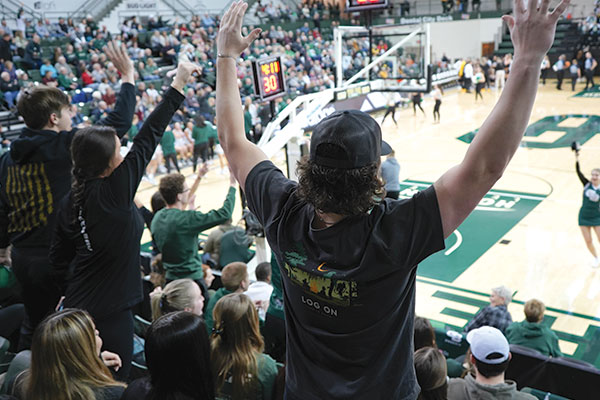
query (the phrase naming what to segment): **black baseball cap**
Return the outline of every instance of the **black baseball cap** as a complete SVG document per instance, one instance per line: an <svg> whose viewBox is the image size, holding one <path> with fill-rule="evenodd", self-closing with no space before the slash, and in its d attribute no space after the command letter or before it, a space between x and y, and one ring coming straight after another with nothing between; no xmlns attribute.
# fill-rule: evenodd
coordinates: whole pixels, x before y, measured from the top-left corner
<svg viewBox="0 0 600 400"><path fill-rule="evenodd" d="M345 169L359 168L379 160L381 156L389 154L392 150L388 143L382 140L382 133L379 125L369 114L356 110L345 110L336 112L323 119L314 129L311 137L310 154L310 159L317 164L326 167Z"/></svg>

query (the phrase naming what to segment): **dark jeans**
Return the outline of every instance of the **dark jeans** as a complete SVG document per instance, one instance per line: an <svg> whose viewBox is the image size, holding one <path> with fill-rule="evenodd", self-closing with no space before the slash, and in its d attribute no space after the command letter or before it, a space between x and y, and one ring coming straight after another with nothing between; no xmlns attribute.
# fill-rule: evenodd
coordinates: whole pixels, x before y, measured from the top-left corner
<svg viewBox="0 0 600 400"><path fill-rule="evenodd" d="M481 90L482 90L485 84L483 83L477 83L476 85L475 100L476 98L476 101L479 96L483 101L482 93L481 95Z"/></svg>
<svg viewBox="0 0 600 400"><path fill-rule="evenodd" d="M194 145L193 160L193 168L194 172L196 170L197 162L198 158L201 157L203 162L207 162L208 160L209 144L210 143L207 142Z"/></svg>
<svg viewBox="0 0 600 400"><path fill-rule="evenodd" d="M558 70L557 73L557 89L561 90L562 82L564 78L564 70Z"/></svg>
<svg viewBox="0 0 600 400"><path fill-rule="evenodd" d="M464 87L468 93L470 91L472 83L472 79L470 78L465 78L464 83Z"/></svg>
<svg viewBox="0 0 600 400"><path fill-rule="evenodd" d="M112 368L111 371L116 379L121 381L126 382L128 378L133 354L133 339L134 329L133 314L131 309L121 310L100 319L94 318L95 325L103 341L102 351L109 351L119 355L122 362L122 366L116 373Z"/></svg>
<svg viewBox="0 0 600 400"><path fill-rule="evenodd" d="M177 154L175 153L171 153L173 154L167 154L169 155L164 154L165 165L167 169L167 172L170 173L171 171L171 162L173 163L178 173L179 171L180 173L180 169L178 165L177 158Z"/></svg>
<svg viewBox="0 0 600 400"><path fill-rule="evenodd" d="M395 118L396 105L394 105L389 107L388 107L385 114L384 115L382 122L382 125L388 115L391 114L391 117L395 124L397 125Z"/></svg>
<svg viewBox="0 0 600 400"><path fill-rule="evenodd" d="M433 112L434 120L440 120L440 112L439 112L441 104L441 100L437 99L439 100L435 100L435 104Z"/></svg>
<svg viewBox="0 0 600 400"><path fill-rule="evenodd" d="M578 76L577 74L571 74L571 81L572 91L575 91L575 87L577 82Z"/></svg>
<svg viewBox="0 0 600 400"><path fill-rule="evenodd" d="M421 106L421 101L415 102L413 99L413 111L416 116L416 110L417 106L425 115L425 113L422 107Z"/></svg>
<svg viewBox="0 0 600 400"><path fill-rule="evenodd" d="M12 269L22 289L22 296L26 314L21 327L21 334L18 349L18 351L30 349L33 333L38 324L49 314L53 312L57 304L60 297L60 292L54 281L52 274L52 269L48 257L48 249L31 249L21 250L13 247L12 252Z"/></svg>
<svg viewBox="0 0 600 400"><path fill-rule="evenodd" d="M551 70L548 68L546 68L541 70L541 75L542 83L545 85L548 73Z"/></svg>
<svg viewBox="0 0 600 400"><path fill-rule="evenodd" d="M593 78L594 72L593 74L593 70L587 69L584 72L586 79L586 84L585 89L587 90L589 84L592 88L595 84Z"/></svg>

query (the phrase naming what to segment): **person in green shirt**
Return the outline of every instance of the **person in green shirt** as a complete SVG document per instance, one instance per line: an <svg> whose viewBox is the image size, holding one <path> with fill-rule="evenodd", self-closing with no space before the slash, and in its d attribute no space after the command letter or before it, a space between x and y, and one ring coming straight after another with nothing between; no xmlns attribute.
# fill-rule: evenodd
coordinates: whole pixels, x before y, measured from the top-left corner
<svg viewBox="0 0 600 400"><path fill-rule="evenodd" d="M542 323L544 317L545 307L544 303L536 299L531 299L525 303L524 308L526 319L521 322L514 322L506 329L506 336L509 343L523 346L534 349L547 356L555 357L559 357L563 355L559 347L557 335L547 326Z"/></svg>
<svg viewBox="0 0 600 400"><path fill-rule="evenodd" d="M203 276L201 256L198 251L198 233L223 223L231 218L235 203L236 185L235 178L231 174L230 181L230 187L222 207L205 213L195 210L194 203L194 193L198 186L202 177L209 171L206 165L199 171L191 190L187 185L184 175L178 174L169 174L162 178L159 185L159 191L167 205L154 216L151 225L151 231L158 249L162 254L162 260L165 271L167 283L173 280L188 278L197 282L201 287L204 297L209 298Z"/></svg>
<svg viewBox="0 0 600 400"><path fill-rule="evenodd" d="M283 305L283 294L280 271L275 255L272 251L271 256L271 268L272 274L271 281L273 288L262 333L265 340L265 352L279 362L284 363L285 361L286 348L285 325L285 319Z"/></svg>
<svg viewBox="0 0 600 400"><path fill-rule="evenodd" d="M58 79L57 77L58 85L59 87L64 89L67 90L72 90L77 89L78 85L72 73L69 73L65 67L61 67L59 70Z"/></svg>
<svg viewBox="0 0 600 400"><path fill-rule="evenodd" d="M253 303L246 295L239 293L233 293L225 296L218 301L214 309L215 329L212 330L211 343L211 360L216 390L216 399L220 400L241 399L252 399L271 400L273 396L273 390L278 371L276 362L269 356L263 353L264 342L259 330L259 323L257 311Z"/></svg>
<svg viewBox="0 0 600 400"><path fill-rule="evenodd" d="M175 137L170 127L169 130L165 131L162 138L160 143L162 148L165 165L167 169L167 173L170 173L171 169L171 162L173 163L178 173L180 171L177 160L177 153L175 147Z"/></svg>
<svg viewBox="0 0 600 400"><path fill-rule="evenodd" d="M212 129L209 132L209 137L208 135L209 142L209 146L208 151L210 160L211 159L213 159L215 155L215 146L219 143L217 131L215 126L211 125Z"/></svg>
<svg viewBox="0 0 600 400"><path fill-rule="evenodd" d="M244 293L249 287L250 283L246 263L235 262L225 266L221 274L221 280L223 287L218 289L208 302L204 315L206 327L209 335L211 334L213 326L213 310L217 302L224 296L234 293Z"/></svg>
<svg viewBox="0 0 600 400"><path fill-rule="evenodd" d="M139 122L139 118L136 113L133 116L131 127L127 132L125 136L126 137L127 137L128 142L133 142L133 140L138 133L139 131L138 126L137 126Z"/></svg>
<svg viewBox="0 0 600 400"><path fill-rule="evenodd" d="M224 233L220 242L220 253L218 263L221 267L236 261L247 263L254 257L255 252L249 249L249 247L253 242L252 238L249 237L242 228L237 227Z"/></svg>
<svg viewBox="0 0 600 400"><path fill-rule="evenodd" d="M216 129L210 124L208 124L203 116L199 115L196 118L196 124L192 131L192 137L194 141L193 162L193 168L194 172L196 169L198 157L201 157L204 163L208 162L209 139L216 135Z"/></svg>

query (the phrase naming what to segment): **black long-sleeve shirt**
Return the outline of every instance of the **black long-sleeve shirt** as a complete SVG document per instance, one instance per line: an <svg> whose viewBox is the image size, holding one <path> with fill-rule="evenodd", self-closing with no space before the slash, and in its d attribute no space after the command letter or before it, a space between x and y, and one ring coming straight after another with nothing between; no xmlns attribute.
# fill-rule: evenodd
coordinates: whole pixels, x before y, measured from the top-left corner
<svg viewBox="0 0 600 400"><path fill-rule="evenodd" d="M64 306L86 309L96 318L101 318L139 303L142 299L140 267L140 241L143 229L143 221L134 202L134 197L144 172L165 129L184 97L174 89L169 89L161 102L145 121L141 129L134 139L132 147L122 163L108 177L94 179L86 182L81 216L83 220L75 221L70 195L65 198L58 213L58 221L50 254L50 258L58 278L64 277L66 286ZM73 270L67 278L67 270L70 262Z"/></svg>
<svg viewBox="0 0 600 400"><path fill-rule="evenodd" d="M50 247L51 237L55 224L57 207L62 198L70 191L72 162L70 150L71 141L78 128L67 131L57 132L50 130L36 130L25 127L20 136L12 143L10 152L3 154L0 159L0 248L5 248L12 243L15 248L34 248L47 251ZM127 83L122 85L114 110L97 124L114 127L118 136L122 137L130 128L135 106L135 94L133 85Z"/></svg>

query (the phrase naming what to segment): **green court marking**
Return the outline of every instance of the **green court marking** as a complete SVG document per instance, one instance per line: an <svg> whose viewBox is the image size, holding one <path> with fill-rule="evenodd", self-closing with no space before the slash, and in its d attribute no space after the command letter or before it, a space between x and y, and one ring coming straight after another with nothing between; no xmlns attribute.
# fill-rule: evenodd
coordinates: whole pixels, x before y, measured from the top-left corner
<svg viewBox="0 0 600 400"><path fill-rule="evenodd" d="M487 306L490 302L475 299L473 298L462 296L438 290L431 296L434 297L443 299L473 306L480 308Z"/></svg>
<svg viewBox="0 0 600 400"><path fill-rule="evenodd" d="M419 265L417 272L419 276L431 278L447 282L452 282L518 223L524 217L540 203L546 196L542 195L526 194L495 190L488 193L471 214L446 241L446 249L429 257ZM418 191L428 187L430 183L415 181L406 181L401 184L400 198L410 198Z"/></svg>
<svg viewBox="0 0 600 400"><path fill-rule="evenodd" d="M590 89L582 91L578 93L571 97L595 98L600 98L600 87L599 85L595 85Z"/></svg>
<svg viewBox="0 0 600 400"><path fill-rule="evenodd" d="M561 148L565 147L569 148L572 142L577 140L581 145L585 143L597 134L600 134L600 116L581 114L571 114L567 115L559 115L549 116L537 121L526 129L525 137L521 144L522 147L541 149ZM466 143L471 143L478 131L478 129L456 138ZM575 127L558 126L565 121L574 118L582 119L581 123ZM547 133L553 141L550 141L542 136Z"/></svg>

